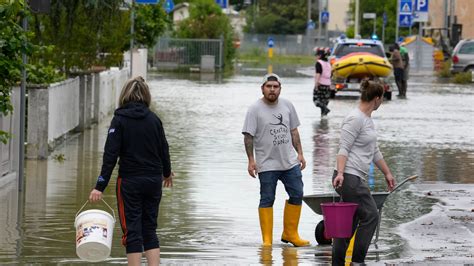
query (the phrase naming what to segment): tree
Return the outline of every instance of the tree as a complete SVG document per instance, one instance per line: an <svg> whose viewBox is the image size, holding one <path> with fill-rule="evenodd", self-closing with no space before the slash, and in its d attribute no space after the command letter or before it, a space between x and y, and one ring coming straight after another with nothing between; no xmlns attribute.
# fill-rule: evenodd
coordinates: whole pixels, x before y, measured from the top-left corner
<svg viewBox="0 0 474 266"><path fill-rule="evenodd" d="M243 31L250 33L267 34L301 34L305 32L307 19L307 0L283 0L279 1L263 0L257 1L258 7L254 5L247 7L247 24Z"/></svg>
<svg viewBox="0 0 474 266"><path fill-rule="evenodd" d="M22 12L24 9L24 2L20 1L6 2L2 1L0 4L0 67L0 114L5 116L11 113L13 109L10 99L11 88L19 83L21 75L21 70L23 66L21 56L23 52L28 53L32 50L27 45L28 34L19 26L22 18L26 13ZM0 141L6 143L9 137L9 133L0 130Z"/></svg>
<svg viewBox="0 0 474 266"><path fill-rule="evenodd" d="M362 13L376 13L376 32L379 38L381 38L382 34L383 13L385 12L387 16L387 23L385 27L385 43L395 43L396 20L398 19L396 16L397 4L397 0L388 0L384 1L372 0L360 0L360 23L359 34L364 38L368 38L372 35L373 27L373 19L362 19ZM346 32L348 37L354 37L354 27L353 25L348 28ZM408 28L400 28L399 35L402 36L408 36ZM350 12L355 15L355 4L354 2L350 4Z"/></svg>
<svg viewBox="0 0 474 266"><path fill-rule="evenodd" d="M138 5L137 11L137 15L135 21L135 26L136 30L135 39L138 45L146 47L150 49L155 46L157 37L161 35L166 29L169 23L170 23L167 15L164 9L159 3L155 5Z"/></svg>
<svg viewBox="0 0 474 266"><path fill-rule="evenodd" d="M33 23L36 35L35 42L54 46L52 53L46 53L36 59L40 60L47 60L66 73L77 70L86 70L95 65L113 66L122 64L123 51L130 49L130 11L120 11L123 0L51 0L51 14L35 15ZM136 14L135 37L137 46L152 47L157 37L164 32L168 20L167 16L160 5L135 5Z"/></svg>
<svg viewBox="0 0 474 266"><path fill-rule="evenodd" d="M215 39L224 38L224 57L226 64L231 62L235 55L235 49L233 46L233 30L228 17L224 14L219 6L212 0L195 0L190 5L190 16L182 21L178 23L175 36L179 38L189 38L193 39L196 38Z"/></svg>

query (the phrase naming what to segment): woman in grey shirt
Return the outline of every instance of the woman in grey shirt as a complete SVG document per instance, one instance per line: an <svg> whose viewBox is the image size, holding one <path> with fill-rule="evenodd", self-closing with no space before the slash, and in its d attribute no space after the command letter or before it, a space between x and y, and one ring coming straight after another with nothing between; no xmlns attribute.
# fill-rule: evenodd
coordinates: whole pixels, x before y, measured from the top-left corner
<svg viewBox="0 0 474 266"><path fill-rule="evenodd" d="M368 172L371 162L374 162L377 166L384 174L388 185L388 189L391 190L395 187L395 180L390 171L377 145L377 135L371 115L373 111L377 110L382 103L384 90L381 84L374 81L364 80L361 84L361 100L358 108L354 109L344 120L342 125L341 132L339 151L336 158L336 169L333 176L333 186L345 202L353 202L359 204L353 222L353 232L357 231L355 238L352 258L352 262L359 263L364 263L365 258L379 219L376 204L364 179ZM350 239L334 239L332 257L332 265L344 265L346 252Z"/></svg>

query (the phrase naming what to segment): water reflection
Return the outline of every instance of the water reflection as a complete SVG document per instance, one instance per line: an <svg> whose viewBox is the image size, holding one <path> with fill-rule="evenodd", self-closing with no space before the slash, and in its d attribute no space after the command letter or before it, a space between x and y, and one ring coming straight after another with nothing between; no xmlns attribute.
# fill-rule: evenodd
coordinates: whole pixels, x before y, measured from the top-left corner
<svg viewBox="0 0 474 266"><path fill-rule="evenodd" d="M313 135L313 166L312 177L313 175L312 189L314 193L321 193L332 192L332 188L328 181L332 175L335 164L335 159L336 155L335 150L337 146L336 139L331 139L330 134L329 119L325 118L320 119L313 123L314 132ZM322 186L322 184L326 184L326 186Z"/></svg>
<svg viewBox="0 0 474 266"><path fill-rule="evenodd" d="M266 265L323 264L330 262L331 246L317 246L314 237L314 228L322 218L303 205L300 227L300 237L311 240L313 247L295 248L281 244L275 237L274 246L269 250L260 248L261 240L257 209L259 194L258 180L249 177L241 129L247 107L260 97L260 76L237 76L230 78L217 78L196 76L191 79L158 75L150 82L153 96L153 108L162 118L170 145L173 167L176 172L175 187L164 191L158 219L158 234L161 239L163 264L262 264ZM76 263L74 219L77 211L86 200L99 171L109 120L81 134L69 139L46 161L27 160L26 165L25 193L19 195L14 181L0 186L0 232L5 232L0 239L0 263L43 264ZM408 100L387 102L373 115L379 135L379 145L387 162L398 179L414 174L421 176L416 182L436 181L474 184L474 140L471 132L474 121L474 111L471 105L474 93L471 89L455 88L444 89L434 85L421 83L411 89ZM337 150L341 121L357 103L354 99L336 99L330 102L332 112L322 120L312 101L312 78L284 78L282 96L294 103L301 121L300 132L303 147L308 166L303 172L305 195L332 191L330 180ZM411 187L407 186L388 197L385 202L377 250L372 245L367 256L370 261L400 258L404 254L406 244L396 233L397 226L428 212L434 201L411 192ZM279 235L283 229L281 220L286 192L279 185L274 208L274 235ZM115 228L112 255L108 263L126 263L125 254L120 242L121 231L117 223ZM115 173L103 197L112 206L116 206L115 193ZM381 173L376 171L376 191L385 190L386 185ZM56 155L64 155L64 163L52 158ZM106 208L98 204L90 208Z"/></svg>
<svg viewBox="0 0 474 266"><path fill-rule="evenodd" d="M21 210L19 203L18 182L16 178L12 177L0 179L0 230L1 234L0 241L0 257L5 256L14 257L18 256L17 252L21 251L20 240L20 231L17 225L21 222L19 214Z"/></svg>
<svg viewBox="0 0 474 266"><path fill-rule="evenodd" d="M273 248L271 247L264 247L262 246L259 251L260 258L259 262L263 265L272 265L274 262L272 254L273 250Z"/></svg>
<svg viewBox="0 0 474 266"><path fill-rule="evenodd" d="M283 260L283 265L288 266L293 266L298 265L298 249L293 247L285 247L281 249L281 252Z"/></svg>

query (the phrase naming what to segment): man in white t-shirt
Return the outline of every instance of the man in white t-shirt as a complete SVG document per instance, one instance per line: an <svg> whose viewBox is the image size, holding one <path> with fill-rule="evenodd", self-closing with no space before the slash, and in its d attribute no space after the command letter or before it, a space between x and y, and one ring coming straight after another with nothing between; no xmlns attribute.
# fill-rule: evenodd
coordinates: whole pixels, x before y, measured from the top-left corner
<svg viewBox="0 0 474 266"><path fill-rule="evenodd" d="M303 193L303 186L301 170L305 168L306 163L303 154L299 133L297 128L300 124L296 111L292 103L285 99L279 98L281 90L281 78L277 75L272 73L264 76L263 84L261 86L263 97L253 104L248 110L242 131L244 138L245 147L248 158L248 172L254 178L258 175L260 182L260 194L259 215L263 241L263 246L271 246L273 230L273 205L275 198L275 193L278 180L283 183L290 198L286 201L284 213L284 228L281 240L286 243L291 243L295 246L309 246L309 241L301 239L298 233L298 229Z"/></svg>

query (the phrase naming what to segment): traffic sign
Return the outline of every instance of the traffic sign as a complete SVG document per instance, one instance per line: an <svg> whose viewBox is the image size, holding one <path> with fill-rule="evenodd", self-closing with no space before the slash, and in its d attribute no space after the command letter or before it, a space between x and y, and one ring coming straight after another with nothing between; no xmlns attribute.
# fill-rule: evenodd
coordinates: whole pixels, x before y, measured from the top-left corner
<svg viewBox="0 0 474 266"><path fill-rule="evenodd" d="M329 14L330 16L329 12L325 11L322 11L320 14L320 22L323 23L328 23L329 21Z"/></svg>
<svg viewBox="0 0 474 266"><path fill-rule="evenodd" d="M418 22L427 22L428 20L428 10L429 4L428 0L415 0L415 10L414 14L413 21Z"/></svg>
<svg viewBox="0 0 474 266"><path fill-rule="evenodd" d="M271 48L274 46L274 41L272 37L269 37L267 43L268 47Z"/></svg>
<svg viewBox="0 0 474 266"><path fill-rule="evenodd" d="M174 4L173 0L167 0L164 2L164 6L166 13L170 13L174 8Z"/></svg>
<svg viewBox="0 0 474 266"><path fill-rule="evenodd" d="M307 26L308 29L315 29L315 22L313 20L309 20L311 21L308 21Z"/></svg>
<svg viewBox="0 0 474 266"><path fill-rule="evenodd" d="M222 8L227 8L228 6L228 0L216 0L215 2Z"/></svg>
<svg viewBox="0 0 474 266"><path fill-rule="evenodd" d="M416 0L415 5L415 12L428 12L429 2L429 0Z"/></svg>
<svg viewBox="0 0 474 266"><path fill-rule="evenodd" d="M411 27L412 25L412 15L408 14L400 14L399 17L399 26L402 27Z"/></svg>
<svg viewBox="0 0 474 266"><path fill-rule="evenodd" d="M413 22L428 22L428 12L414 12L413 17Z"/></svg>
<svg viewBox="0 0 474 266"><path fill-rule="evenodd" d="M412 0L401 0L400 3L400 14L412 14L413 9L412 8Z"/></svg>
<svg viewBox="0 0 474 266"><path fill-rule="evenodd" d="M158 0L135 0L137 4L157 4Z"/></svg>
<svg viewBox="0 0 474 266"><path fill-rule="evenodd" d="M363 18L366 19L376 19L376 13L363 13Z"/></svg>

